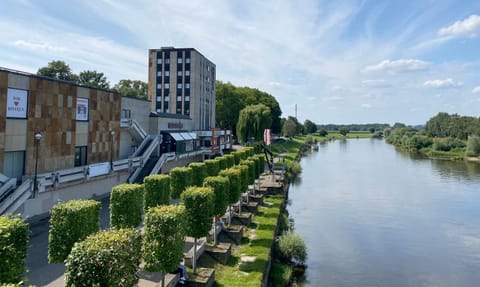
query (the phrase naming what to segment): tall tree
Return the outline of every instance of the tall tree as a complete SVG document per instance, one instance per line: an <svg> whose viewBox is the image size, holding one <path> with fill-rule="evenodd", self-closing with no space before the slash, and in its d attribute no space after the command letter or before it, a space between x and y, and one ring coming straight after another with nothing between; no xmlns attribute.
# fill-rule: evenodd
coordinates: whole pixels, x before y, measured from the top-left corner
<svg viewBox="0 0 480 287"><path fill-rule="evenodd" d="M147 91L148 87L147 83L144 82L139 80L132 80L124 79L119 81L119 83L115 84L113 88L115 90L124 96L142 99L147 99Z"/></svg>
<svg viewBox="0 0 480 287"><path fill-rule="evenodd" d="M237 135L240 142L244 143L252 138L259 140L263 138L264 129L270 128L272 121L271 117L270 108L263 104L254 105L248 106L241 110L238 121L237 126Z"/></svg>
<svg viewBox="0 0 480 287"><path fill-rule="evenodd" d="M110 84L107 79L105 75L103 73L95 71L96 70L88 70L80 72L79 77L79 83L85 86L96 88L110 89Z"/></svg>
<svg viewBox="0 0 480 287"><path fill-rule="evenodd" d="M312 134L310 133L315 133L317 131L317 127L315 123L307 119L304 123L304 129L305 133Z"/></svg>
<svg viewBox="0 0 480 287"><path fill-rule="evenodd" d="M58 60L54 60L50 62L49 62L47 66L46 67L42 67L37 71L37 75L53 78L55 79L69 81L78 82L78 76L72 73L71 69L68 64L67 64L63 61Z"/></svg>
<svg viewBox="0 0 480 287"><path fill-rule="evenodd" d="M302 126L295 117L289 116L287 120L284 121L282 129L282 133L283 135L288 137L292 137L302 132Z"/></svg>
<svg viewBox="0 0 480 287"><path fill-rule="evenodd" d="M236 92L236 87L229 83L224 83L220 81L216 81L216 122L217 126L223 129L227 129L231 130L233 134L236 134L236 126L240 112L244 108L244 104L242 103L241 98Z"/></svg>

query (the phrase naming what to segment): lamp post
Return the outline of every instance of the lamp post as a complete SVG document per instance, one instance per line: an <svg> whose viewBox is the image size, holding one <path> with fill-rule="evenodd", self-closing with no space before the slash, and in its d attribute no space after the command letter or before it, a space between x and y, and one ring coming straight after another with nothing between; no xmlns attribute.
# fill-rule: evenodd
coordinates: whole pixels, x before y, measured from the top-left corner
<svg viewBox="0 0 480 287"><path fill-rule="evenodd" d="M113 145L114 141L115 131L112 131L110 132L111 136L111 140L110 153L110 170L113 171Z"/></svg>
<svg viewBox="0 0 480 287"><path fill-rule="evenodd" d="M32 196L34 199L38 191L38 184L37 180L38 170L38 166L39 148L39 144L42 137L43 136L39 133L37 133L34 135L35 143L36 154L35 157L35 161L34 180L34 188Z"/></svg>

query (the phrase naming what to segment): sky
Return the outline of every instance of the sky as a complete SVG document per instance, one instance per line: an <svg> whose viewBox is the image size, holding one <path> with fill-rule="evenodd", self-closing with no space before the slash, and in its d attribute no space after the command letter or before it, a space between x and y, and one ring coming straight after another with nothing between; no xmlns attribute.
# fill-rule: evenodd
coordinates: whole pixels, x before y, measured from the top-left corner
<svg viewBox="0 0 480 287"><path fill-rule="evenodd" d="M338 1L324 0L262 0L131 0L3 0L0 4L0 66L7 68L33 73L53 60L64 60L76 74L86 69L104 72L112 85L123 79L148 81L148 49L166 46L195 48L216 64L217 80L260 89L273 95L280 104L283 117L294 116L296 105L298 121L309 119L317 124L338 123L392 123L422 124L439 112L445 112L480 117L480 1L476 0L364 0Z"/></svg>

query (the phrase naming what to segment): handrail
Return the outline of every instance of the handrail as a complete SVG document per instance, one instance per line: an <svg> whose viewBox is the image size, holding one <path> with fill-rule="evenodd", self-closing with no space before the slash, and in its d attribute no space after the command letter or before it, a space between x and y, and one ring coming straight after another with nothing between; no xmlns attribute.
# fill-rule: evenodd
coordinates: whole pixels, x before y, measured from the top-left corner
<svg viewBox="0 0 480 287"><path fill-rule="evenodd" d="M137 131L138 135L139 134L143 140L144 139L149 135L147 133L135 119L131 119L130 122L130 127Z"/></svg>
<svg viewBox="0 0 480 287"><path fill-rule="evenodd" d="M150 144L141 156L140 165L128 179L127 181L130 183L135 182L135 181L140 174L142 169L147 161L158 146L160 142L160 140L159 136L155 136L150 143Z"/></svg>
<svg viewBox="0 0 480 287"><path fill-rule="evenodd" d="M160 171L162 166L167 162L175 159L176 157L174 152L170 152L170 153L163 153L150 173L150 175L158 174Z"/></svg>
<svg viewBox="0 0 480 287"><path fill-rule="evenodd" d="M31 179L27 179L12 193L0 203L0 214L11 213L15 211L31 196L33 188L33 183Z"/></svg>
<svg viewBox="0 0 480 287"><path fill-rule="evenodd" d="M3 180L7 179L6 180L2 185L0 188L0 202L1 202L6 198L11 191L11 190L15 188L16 186L17 181L16 178L9 178L5 176L3 176L5 177L1 179Z"/></svg>
<svg viewBox="0 0 480 287"><path fill-rule="evenodd" d="M146 147L144 146L151 144L152 138L152 136L147 136L137 148L133 154L133 157L141 156L143 155L139 153Z"/></svg>

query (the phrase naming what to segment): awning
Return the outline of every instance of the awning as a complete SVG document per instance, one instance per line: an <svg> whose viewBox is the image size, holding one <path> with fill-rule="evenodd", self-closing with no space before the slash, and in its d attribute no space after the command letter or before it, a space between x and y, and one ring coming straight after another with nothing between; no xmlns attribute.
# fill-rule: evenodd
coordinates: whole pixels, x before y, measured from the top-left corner
<svg viewBox="0 0 480 287"><path fill-rule="evenodd" d="M176 141L182 141L186 140L182 137L181 133L169 133L172 138Z"/></svg>

